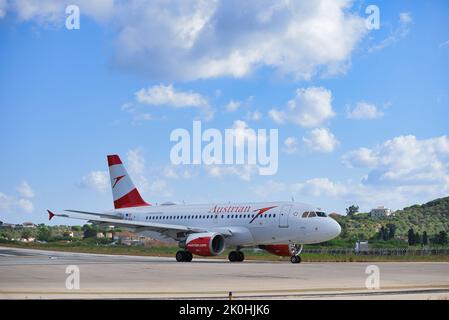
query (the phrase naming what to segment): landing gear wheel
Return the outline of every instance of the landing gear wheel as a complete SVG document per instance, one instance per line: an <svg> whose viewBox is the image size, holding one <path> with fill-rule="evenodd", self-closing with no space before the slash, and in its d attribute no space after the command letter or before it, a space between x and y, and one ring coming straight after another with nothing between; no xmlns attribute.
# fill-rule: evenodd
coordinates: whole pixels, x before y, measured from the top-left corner
<svg viewBox="0 0 449 320"><path fill-rule="evenodd" d="M243 252L239 251L231 251L228 256L229 261L232 262L240 262L244 261L244 257L245 259Z"/></svg>
<svg viewBox="0 0 449 320"><path fill-rule="evenodd" d="M181 250L176 253L176 260L179 262L191 262L193 257L191 253L187 251L183 251Z"/></svg>
<svg viewBox="0 0 449 320"><path fill-rule="evenodd" d="M244 255L245 254L241 251L237 251L238 255L238 260L236 261L240 262L243 262L245 258Z"/></svg>
<svg viewBox="0 0 449 320"><path fill-rule="evenodd" d="M292 256L290 260L292 263L296 263L297 264L301 262L301 257L298 255L294 255L296 256Z"/></svg>
<svg viewBox="0 0 449 320"><path fill-rule="evenodd" d="M239 255L237 251L231 251L228 256L229 261L232 262L237 262L239 259Z"/></svg>

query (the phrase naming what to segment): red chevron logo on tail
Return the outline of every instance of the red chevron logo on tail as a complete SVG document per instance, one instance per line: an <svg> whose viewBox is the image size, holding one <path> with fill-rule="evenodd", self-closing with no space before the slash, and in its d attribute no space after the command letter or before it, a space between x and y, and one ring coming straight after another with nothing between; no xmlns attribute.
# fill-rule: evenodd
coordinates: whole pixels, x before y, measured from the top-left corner
<svg viewBox="0 0 449 320"><path fill-rule="evenodd" d="M126 176L124 175L120 176L119 176L115 178L114 177L114 181L115 181L112 187L113 188L115 188L116 184L123 178Z"/></svg>

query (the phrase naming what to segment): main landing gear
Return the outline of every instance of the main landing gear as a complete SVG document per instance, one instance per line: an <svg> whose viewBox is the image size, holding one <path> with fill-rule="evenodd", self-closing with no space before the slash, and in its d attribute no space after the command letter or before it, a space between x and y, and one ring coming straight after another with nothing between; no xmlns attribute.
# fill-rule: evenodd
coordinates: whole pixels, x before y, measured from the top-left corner
<svg viewBox="0 0 449 320"><path fill-rule="evenodd" d="M230 262L240 262L244 261L244 255L242 251L238 250L234 251L231 251L228 256L228 258Z"/></svg>
<svg viewBox="0 0 449 320"><path fill-rule="evenodd" d="M294 244L292 250L293 254L290 259L291 263L299 263L301 262L301 258L300 255L302 251L303 247L304 246L300 245Z"/></svg>
<svg viewBox="0 0 449 320"><path fill-rule="evenodd" d="M176 260L179 262L191 262L193 257L193 256L190 252L181 250L176 253Z"/></svg>

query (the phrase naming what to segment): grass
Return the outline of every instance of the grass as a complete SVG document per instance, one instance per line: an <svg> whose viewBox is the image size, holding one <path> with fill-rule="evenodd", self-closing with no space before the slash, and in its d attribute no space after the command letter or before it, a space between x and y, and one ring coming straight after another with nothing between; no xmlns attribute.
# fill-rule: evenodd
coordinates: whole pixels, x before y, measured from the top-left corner
<svg viewBox="0 0 449 320"><path fill-rule="evenodd" d="M37 243L1 243L0 246L5 246L17 248L23 248L72 252L119 255L149 256L168 257L173 257L179 249L177 246L167 245L150 247L138 246L114 246L85 244L80 242L78 243L49 243L45 244ZM449 255L417 256L413 255L395 256L380 256L366 255L344 254L327 254L305 253L301 255L303 262L449 262ZM290 257L279 257L263 251L246 250L244 250L246 259L251 260L282 261L288 261ZM223 254L217 257L210 257L210 259L227 257L229 250L226 250Z"/></svg>

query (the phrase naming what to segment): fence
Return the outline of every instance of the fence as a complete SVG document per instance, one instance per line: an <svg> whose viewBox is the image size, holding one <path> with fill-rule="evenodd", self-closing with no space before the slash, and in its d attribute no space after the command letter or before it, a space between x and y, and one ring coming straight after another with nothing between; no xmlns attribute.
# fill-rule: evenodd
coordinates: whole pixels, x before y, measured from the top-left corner
<svg viewBox="0 0 449 320"><path fill-rule="evenodd" d="M420 249L398 248L372 248L364 250L357 252L353 249L347 248L337 248L333 249L329 248L313 249L305 249L301 252L306 253L322 254L339 255L351 255L355 254L360 255L392 256L410 255L415 256L421 256L444 255L449 255L449 248L426 248Z"/></svg>

